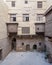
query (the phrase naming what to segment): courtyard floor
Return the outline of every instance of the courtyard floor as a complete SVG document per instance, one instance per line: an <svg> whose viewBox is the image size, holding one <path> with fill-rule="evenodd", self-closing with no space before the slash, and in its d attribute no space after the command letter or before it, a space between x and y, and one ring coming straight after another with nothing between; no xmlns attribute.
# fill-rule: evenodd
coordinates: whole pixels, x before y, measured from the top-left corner
<svg viewBox="0 0 52 65"><path fill-rule="evenodd" d="M11 51L2 63L0 63L0 65L52 65L52 64L48 63L44 58L46 56L42 53L36 52L37 51L31 52L17 52L13 51L12 53Z"/></svg>

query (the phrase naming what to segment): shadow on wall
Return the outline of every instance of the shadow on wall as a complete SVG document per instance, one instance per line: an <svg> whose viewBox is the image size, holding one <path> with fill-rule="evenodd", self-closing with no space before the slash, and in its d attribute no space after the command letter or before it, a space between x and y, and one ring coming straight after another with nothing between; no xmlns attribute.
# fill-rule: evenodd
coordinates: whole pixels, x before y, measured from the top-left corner
<svg viewBox="0 0 52 65"><path fill-rule="evenodd" d="M11 48L12 50L16 50L16 38L14 38L12 39Z"/></svg>
<svg viewBox="0 0 52 65"><path fill-rule="evenodd" d="M2 58L2 49L0 49L0 61Z"/></svg>

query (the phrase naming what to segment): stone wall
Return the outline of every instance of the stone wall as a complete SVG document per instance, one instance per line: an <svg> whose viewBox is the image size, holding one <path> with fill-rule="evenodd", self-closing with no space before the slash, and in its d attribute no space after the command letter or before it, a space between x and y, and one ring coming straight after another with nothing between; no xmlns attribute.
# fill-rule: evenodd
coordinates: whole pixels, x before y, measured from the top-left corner
<svg viewBox="0 0 52 65"><path fill-rule="evenodd" d="M2 59L4 59L8 54L11 50L11 45L8 40L8 38L2 38L4 39L0 39L0 47L2 50Z"/></svg>
<svg viewBox="0 0 52 65"><path fill-rule="evenodd" d="M16 46L16 50L19 51L19 49L25 51L26 49L26 45L30 45L30 50L33 50L33 45L37 45L37 49L35 50L39 50L41 47L42 51L44 47L44 38L35 38L33 39L17 39ZM41 45L38 44L41 42ZM24 45L21 44L24 43Z"/></svg>

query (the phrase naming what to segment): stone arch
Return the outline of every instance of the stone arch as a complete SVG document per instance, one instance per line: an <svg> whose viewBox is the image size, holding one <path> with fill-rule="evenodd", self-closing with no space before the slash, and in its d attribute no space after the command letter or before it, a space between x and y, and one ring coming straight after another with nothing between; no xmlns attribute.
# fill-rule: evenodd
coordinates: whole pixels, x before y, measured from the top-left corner
<svg viewBox="0 0 52 65"><path fill-rule="evenodd" d="M16 50L16 38L14 38L16 37L12 38L12 43L11 44L12 50Z"/></svg>
<svg viewBox="0 0 52 65"><path fill-rule="evenodd" d="M28 43L26 46L26 51L29 51L30 49L30 45Z"/></svg>
<svg viewBox="0 0 52 65"><path fill-rule="evenodd" d="M33 49L37 49L37 45L35 43L33 46Z"/></svg>

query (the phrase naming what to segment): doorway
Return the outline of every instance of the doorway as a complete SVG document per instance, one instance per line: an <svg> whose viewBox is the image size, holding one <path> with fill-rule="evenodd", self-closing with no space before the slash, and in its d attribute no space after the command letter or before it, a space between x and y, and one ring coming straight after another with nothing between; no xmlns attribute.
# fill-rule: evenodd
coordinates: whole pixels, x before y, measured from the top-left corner
<svg viewBox="0 0 52 65"><path fill-rule="evenodd" d="M12 41L12 45L11 43L12 50L16 50L16 38L13 38Z"/></svg>
<svg viewBox="0 0 52 65"><path fill-rule="evenodd" d="M0 49L0 61L2 58L2 49Z"/></svg>
<svg viewBox="0 0 52 65"><path fill-rule="evenodd" d="M37 49L37 45L34 44L33 47L33 49Z"/></svg>
<svg viewBox="0 0 52 65"><path fill-rule="evenodd" d="M26 51L29 51L30 49L30 45L28 43L26 46Z"/></svg>

